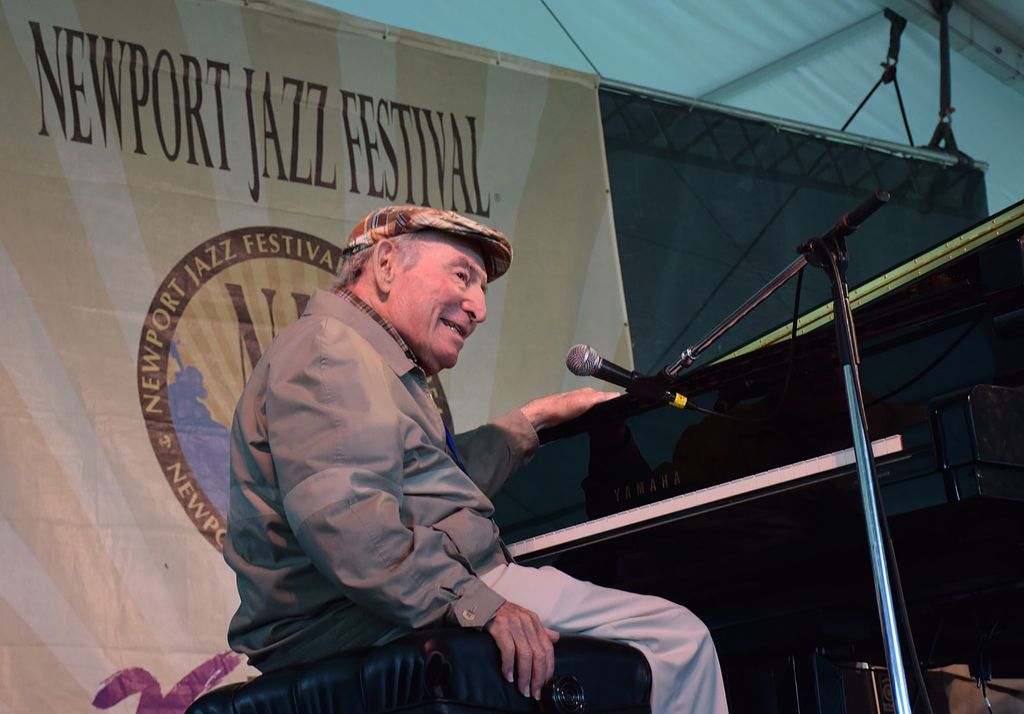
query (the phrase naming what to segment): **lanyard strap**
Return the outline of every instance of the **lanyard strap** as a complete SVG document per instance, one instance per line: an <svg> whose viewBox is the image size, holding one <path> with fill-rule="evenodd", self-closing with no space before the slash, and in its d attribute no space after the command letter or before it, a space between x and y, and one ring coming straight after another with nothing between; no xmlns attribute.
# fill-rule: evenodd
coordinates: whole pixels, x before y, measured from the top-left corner
<svg viewBox="0 0 1024 714"><path fill-rule="evenodd" d="M468 471L465 465L461 459L456 448L453 436L446 425L444 425L445 437L449 454L458 467L465 473L468 475Z"/></svg>

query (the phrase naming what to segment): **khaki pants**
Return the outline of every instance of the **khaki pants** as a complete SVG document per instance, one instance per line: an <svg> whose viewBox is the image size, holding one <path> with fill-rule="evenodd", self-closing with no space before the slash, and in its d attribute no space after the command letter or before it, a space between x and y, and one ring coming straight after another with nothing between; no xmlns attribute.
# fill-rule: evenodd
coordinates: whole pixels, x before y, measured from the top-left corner
<svg viewBox="0 0 1024 714"><path fill-rule="evenodd" d="M508 600L535 612L546 627L561 632L583 634L626 643L639 649L649 661L653 674L652 709L656 714L726 714L727 706L722 677L714 645L706 626L686 608L661 598L640 595L603 587L575 579L552 567L533 568L509 564L492 569L480 576L484 583Z"/></svg>

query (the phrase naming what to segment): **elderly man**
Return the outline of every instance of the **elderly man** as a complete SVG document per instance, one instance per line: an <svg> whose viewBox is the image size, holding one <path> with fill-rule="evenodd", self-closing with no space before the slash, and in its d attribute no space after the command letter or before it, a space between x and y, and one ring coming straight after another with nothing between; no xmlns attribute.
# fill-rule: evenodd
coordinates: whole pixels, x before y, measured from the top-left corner
<svg viewBox="0 0 1024 714"><path fill-rule="evenodd" d="M499 539L490 498L538 446L536 430L574 417L614 394L585 389L538 399L472 432L453 437L431 395L427 378L455 365L463 344L486 317L485 288L509 268L513 251L503 234L456 214L428 208L395 205L374 211L351 232L334 289L315 293L302 317L278 336L257 364L237 406L232 433L230 508L224 554L236 574L241 603L229 627L229 643L263 671L321 658L344 649L388 642L416 628L441 625L486 629L499 647L504 676L526 696L538 697L554 666L553 646L561 630L625 641L641 649L653 665L655 710L721 712L726 706L716 654L706 627L687 610L664 600L615 591L576 580L552 568L527 568L511 563Z"/></svg>

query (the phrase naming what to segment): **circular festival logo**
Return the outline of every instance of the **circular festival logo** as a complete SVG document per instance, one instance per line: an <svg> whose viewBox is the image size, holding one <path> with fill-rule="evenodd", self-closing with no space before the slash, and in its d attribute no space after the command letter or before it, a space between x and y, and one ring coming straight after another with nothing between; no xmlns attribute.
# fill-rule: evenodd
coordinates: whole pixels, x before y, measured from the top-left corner
<svg viewBox="0 0 1024 714"><path fill-rule="evenodd" d="M235 229L207 240L184 256L164 278L150 305L140 338L137 371L140 403L150 441L170 489L199 532L218 550L222 549L228 503L230 432L235 404L254 365L277 332L301 316L313 291L330 283L342 257L339 248L321 239L295 230L270 226Z"/></svg>

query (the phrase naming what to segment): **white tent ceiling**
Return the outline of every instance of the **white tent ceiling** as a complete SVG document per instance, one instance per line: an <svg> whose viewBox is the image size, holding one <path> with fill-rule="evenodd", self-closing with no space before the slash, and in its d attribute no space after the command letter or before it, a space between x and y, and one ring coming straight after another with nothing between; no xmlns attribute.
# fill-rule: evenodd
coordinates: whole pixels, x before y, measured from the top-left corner
<svg viewBox="0 0 1024 714"><path fill-rule="evenodd" d="M889 46L889 22L882 11L888 6L909 20L902 37L897 74L915 146L927 145L939 121L940 59L937 16L928 0L772 0L524 0L316 0L321 4L380 23L598 75L605 84L622 84L710 102L833 129L841 127L879 79ZM950 13L953 134L959 149L987 166L989 209L994 212L1024 198L1024 4L1018 0L957 0ZM908 143L893 85L881 85L850 126L848 132L904 145Z"/></svg>

